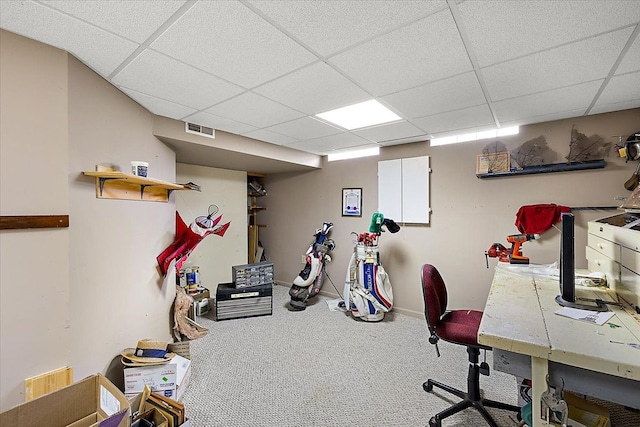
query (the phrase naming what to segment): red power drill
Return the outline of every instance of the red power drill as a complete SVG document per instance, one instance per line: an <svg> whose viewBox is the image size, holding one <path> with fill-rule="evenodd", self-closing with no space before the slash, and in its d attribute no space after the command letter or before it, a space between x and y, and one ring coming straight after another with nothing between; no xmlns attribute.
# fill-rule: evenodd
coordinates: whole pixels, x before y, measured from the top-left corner
<svg viewBox="0 0 640 427"><path fill-rule="evenodd" d="M529 264L529 258L522 255L521 245L527 241L534 240L540 236L536 234L516 234L507 236L507 241L512 244L510 251L500 243L494 243L485 254L488 269L488 257L498 257L500 262L507 262L511 264Z"/></svg>

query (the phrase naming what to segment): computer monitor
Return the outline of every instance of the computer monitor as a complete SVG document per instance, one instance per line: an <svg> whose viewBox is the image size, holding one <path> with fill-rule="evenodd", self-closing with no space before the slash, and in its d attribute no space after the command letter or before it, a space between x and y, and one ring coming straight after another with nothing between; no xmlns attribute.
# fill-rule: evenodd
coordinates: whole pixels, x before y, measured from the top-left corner
<svg viewBox="0 0 640 427"><path fill-rule="evenodd" d="M556 297L556 301L562 306L594 311L608 311L607 307L601 304L595 305L580 304L576 303L575 288L575 220L573 213L561 213L561 220L560 257L560 271L559 275L560 289L561 294Z"/></svg>

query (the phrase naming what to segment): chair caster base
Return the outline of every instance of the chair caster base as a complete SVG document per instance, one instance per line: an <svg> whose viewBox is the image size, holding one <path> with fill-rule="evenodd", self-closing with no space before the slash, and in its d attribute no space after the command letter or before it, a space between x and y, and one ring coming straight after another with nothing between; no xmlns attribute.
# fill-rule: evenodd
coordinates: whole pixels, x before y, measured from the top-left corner
<svg viewBox="0 0 640 427"><path fill-rule="evenodd" d="M433 384L429 381L423 383L423 388L425 392L431 392L433 389Z"/></svg>
<svg viewBox="0 0 640 427"><path fill-rule="evenodd" d="M436 419L437 418L433 417L429 420L429 427L441 427L441 421Z"/></svg>

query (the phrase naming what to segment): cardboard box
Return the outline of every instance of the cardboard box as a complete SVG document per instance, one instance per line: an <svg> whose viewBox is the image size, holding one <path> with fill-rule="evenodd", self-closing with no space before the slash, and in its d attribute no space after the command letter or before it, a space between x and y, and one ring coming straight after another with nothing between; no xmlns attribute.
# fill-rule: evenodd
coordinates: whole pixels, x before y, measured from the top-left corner
<svg viewBox="0 0 640 427"><path fill-rule="evenodd" d="M173 363L166 363L168 364L139 367L128 367L124 369L124 389L125 395L129 400L143 391L145 385L148 385L151 390L171 398L175 398L176 394L177 370L177 365Z"/></svg>
<svg viewBox="0 0 640 427"><path fill-rule="evenodd" d="M96 427L101 424L117 427L130 427L131 423L130 405L124 394L102 374L97 374L86 378L76 383L30 401L26 402L0 414L0 425L16 427L37 427L41 426L54 427Z"/></svg>
<svg viewBox="0 0 640 427"><path fill-rule="evenodd" d="M156 427L168 427L168 420L160 411L154 410L150 418L148 415L143 418L152 420L155 424ZM132 416L132 420L135 420L139 418L141 414L138 412L142 395L138 393L134 398L129 400L131 408ZM148 405L143 408L143 414L150 409Z"/></svg>
<svg viewBox="0 0 640 427"><path fill-rule="evenodd" d="M609 411L605 408L597 404L577 396L569 392L565 392L563 398L567 403L569 410L569 418L575 422L580 423L586 427L611 427L610 415Z"/></svg>
<svg viewBox="0 0 640 427"><path fill-rule="evenodd" d="M142 412L144 413L139 415L134 421L133 425L139 425L141 419L142 419L154 422L154 427L168 427L168 421L166 417L158 410L154 408L147 408L147 410Z"/></svg>
<svg viewBox="0 0 640 427"><path fill-rule="evenodd" d="M185 391L188 386L190 382L191 374L191 362L189 359L176 355L173 360L177 365L177 396L176 400L182 401Z"/></svg>
<svg viewBox="0 0 640 427"><path fill-rule="evenodd" d="M149 385L150 390L176 400L181 400L185 390L190 380L191 372L191 361L177 354L169 363L162 365L157 365L141 367L129 367L124 370L124 383L125 395L127 399L131 399L143 391L145 385Z"/></svg>
<svg viewBox="0 0 640 427"><path fill-rule="evenodd" d="M180 341L182 342L169 343L167 349L168 351L179 355L187 359L191 359L190 352L190 341Z"/></svg>

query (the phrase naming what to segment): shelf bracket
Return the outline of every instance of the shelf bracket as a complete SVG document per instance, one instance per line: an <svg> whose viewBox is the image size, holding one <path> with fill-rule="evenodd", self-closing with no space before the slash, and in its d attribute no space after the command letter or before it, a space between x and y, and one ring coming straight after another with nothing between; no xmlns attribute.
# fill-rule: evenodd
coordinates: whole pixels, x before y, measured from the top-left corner
<svg viewBox="0 0 640 427"><path fill-rule="evenodd" d="M99 181L100 196L102 196L103 192L104 184L106 180L114 180L119 178L98 177Z"/></svg>

